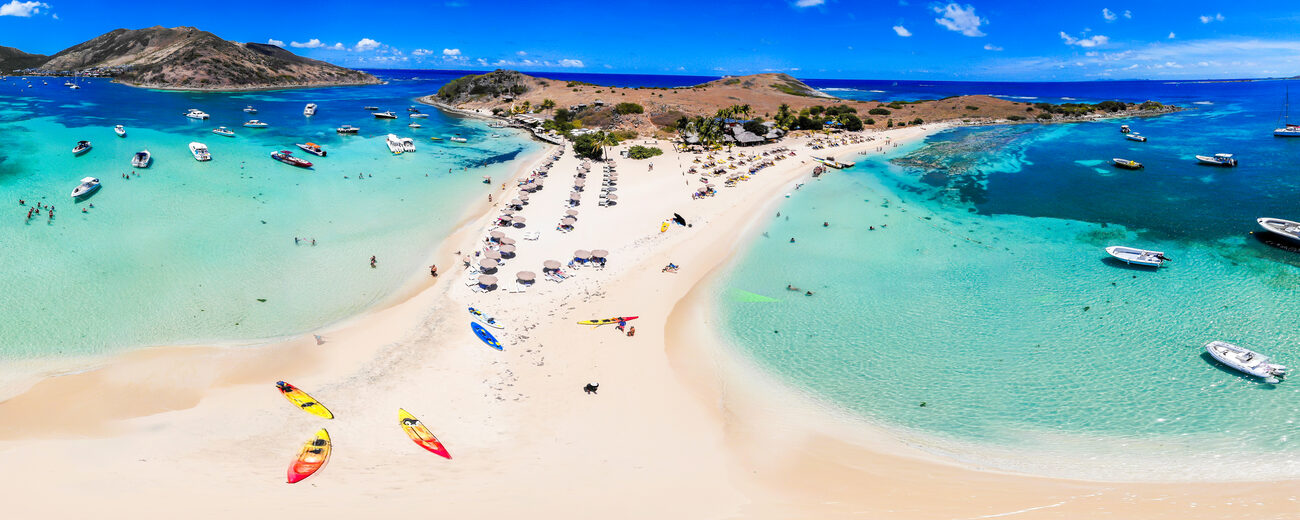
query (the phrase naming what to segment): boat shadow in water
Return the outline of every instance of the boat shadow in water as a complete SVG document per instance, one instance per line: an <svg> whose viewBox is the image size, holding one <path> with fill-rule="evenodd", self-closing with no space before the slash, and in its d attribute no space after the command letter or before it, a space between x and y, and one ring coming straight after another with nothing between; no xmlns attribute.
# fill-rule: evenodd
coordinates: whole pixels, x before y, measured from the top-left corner
<svg viewBox="0 0 1300 520"><path fill-rule="evenodd" d="M1245 374L1223 364L1207 352L1203 350L1199 357L1211 366L1223 373L1252 383L1264 390L1276 390L1279 383L1266 383L1263 379L1247 374Z"/></svg>
<svg viewBox="0 0 1300 520"><path fill-rule="evenodd" d="M1109 256L1101 258L1101 262L1110 267L1121 269L1125 269L1133 271L1148 272L1154 272L1159 271L1163 267L1147 266L1131 264L1117 258Z"/></svg>
<svg viewBox="0 0 1300 520"><path fill-rule="evenodd" d="M1300 253L1300 243L1268 232L1251 232L1251 235L1259 242L1274 248L1296 253Z"/></svg>
<svg viewBox="0 0 1300 520"><path fill-rule="evenodd" d="M92 198L101 191L102 187L101 187L79 196L73 197L74 204L78 204L87 201Z"/></svg>

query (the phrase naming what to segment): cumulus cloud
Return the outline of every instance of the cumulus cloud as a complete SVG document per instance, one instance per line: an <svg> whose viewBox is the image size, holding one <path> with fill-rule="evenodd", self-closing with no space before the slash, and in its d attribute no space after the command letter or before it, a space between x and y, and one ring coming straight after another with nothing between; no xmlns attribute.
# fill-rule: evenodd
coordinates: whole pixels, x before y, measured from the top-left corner
<svg viewBox="0 0 1300 520"><path fill-rule="evenodd" d="M1107 8L1103 8L1102 13L1104 19L1109 22L1114 21L1118 19L1119 15L1112 11Z"/></svg>
<svg viewBox="0 0 1300 520"><path fill-rule="evenodd" d="M581 60L573 59L563 59L558 62L561 67L572 68L582 68L586 66Z"/></svg>
<svg viewBox="0 0 1300 520"><path fill-rule="evenodd" d="M358 52L364 52L376 49L382 46L381 42L368 38L363 38L358 41L354 47L354 50Z"/></svg>
<svg viewBox="0 0 1300 520"><path fill-rule="evenodd" d="M1132 14L1130 10L1125 10L1123 13L1123 17L1127 19L1131 19L1132 18Z"/></svg>
<svg viewBox="0 0 1300 520"><path fill-rule="evenodd" d="M1176 38L1176 34L1175 33L1171 31L1168 36L1167 38L1170 39L1174 39Z"/></svg>
<svg viewBox="0 0 1300 520"><path fill-rule="evenodd" d="M1002 47L996 46L992 44L986 44L982 47L986 50L993 51L1000 51L1004 50Z"/></svg>
<svg viewBox="0 0 1300 520"><path fill-rule="evenodd" d="M461 51L457 48L444 48L441 53L445 56L461 56Z"/></svg>
<svg viewBox="0 0 1300 520"><path fill-rule="evenodd" d="M32 1L20 2L17 0L13 0L6 4L0 5L0 16L30 17L36 14L40 14L42 9L50 9L51 5L41 2Z"/></svg>
<svg viewBox="0 0 1300 520"><path fill-rule="evenodd" d="M897 25L892 28L897 35L901 37L909 37L913 34L903 26L901 25Z"/></svg>
<svg viewBox="0 0 1300 520"><path fill-rule="evenodd" d="M306 42L300 42L294 41L290 42L290 46L296 48L320 48L328 46L320 40L315 38L314 38Z"/></svg>
<svg viewBox="0 0 1300 520"><path fill-rule="evenodd" d="M285 47L285 43L284 41L271 38L272 39L268 39L267 44L272 45L279 47Z"/></svg>
<svg viewBox="0 0 1300 520"><path fill-rule="evenodd" d="M825 4L825 0L796 0L794 6L802 8L817 6Z"/></svg>
<svg viewBox="0 0 1300 520"><path fill-rule="evenodd" d="M329 49L334 50L345 50L345 45L341 42L337 42L332 46L328 47Z"/></svg>
<svg viewBox="0 0 1300 520"><path fill-rule="evenodd" d="M1074 38L1063 31L1059 33L1065 44L1087 48L1097 47L1108 43L1109 39L1107 36L1101 35L1096 35L1091 37L1081 38Z"/></svg>
<svg viewBox="0 0 1300 520"><path fill-rule="evenodd" d="M1215 15L1203 15L1199 17L1200 21L1204 24L1208 24L1216 21L1220 21L1220 22L1225 20L1224 16L1220 13L1216 13Z"/></svg>
<svg viewBox="0 0 1300 520"><path fill-rule="evenodd" d="M434 51L428 49L418 48L411 52L413 56L420 57L432 55L434 54Z"/></svg>
<svg viewBox="0 0 1300 520"><path fill-rule="evenodd" d="M516 55L522 57L527 55L527 52L521 50L516 53Z"/></svg>
<svg viewBox="0 0 1300 520"><path fill-rule="evenodd" d="M945 6L940 6L933 7L933 11L942 16L935 19L936 23L952 31L958 32L966 36L977 37L986 36L979 27L989 22L977 15L973 6L968 4L964 7L956 3L950 3Z"/></svg>

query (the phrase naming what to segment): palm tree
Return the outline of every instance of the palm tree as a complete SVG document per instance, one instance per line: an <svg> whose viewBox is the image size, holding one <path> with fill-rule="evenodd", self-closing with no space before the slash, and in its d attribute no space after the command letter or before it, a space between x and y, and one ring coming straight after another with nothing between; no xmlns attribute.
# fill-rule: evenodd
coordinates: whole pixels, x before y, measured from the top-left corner
<svg viewBox="0 0 1300 520"><path fill-rule="evenodd" d="M614 137L612 133L606 132L599 132L593 142L594 145L598 146L601 150L602 160L608 160L609 158L606 148L608 146L614 146L618 144L618 140Z"/></svg>
<svg viewBox="0 0 1300 520"><path fill-rule="evenodd" d="M748 104L744 104L739 106L739 113L743 114L747 119L751 111L751 106Z"/></svg>

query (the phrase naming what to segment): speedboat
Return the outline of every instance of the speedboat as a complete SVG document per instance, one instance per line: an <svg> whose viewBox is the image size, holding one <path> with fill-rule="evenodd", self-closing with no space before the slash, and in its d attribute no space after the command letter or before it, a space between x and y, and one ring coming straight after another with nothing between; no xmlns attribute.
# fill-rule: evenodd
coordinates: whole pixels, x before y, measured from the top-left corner
<svg viewBox="0 0 1300 520"><path fill-rule="evenodd" d="M100 183L99 179L91 177L82 178L81 184L76 187L71 193L72 198L77 198L86 196L100 188Z"/></svg>
<svg viewBox="0 0 1300 520"><path fill-rule="evenodd" d="M132 166L136 168L146 168L150 166L151 162L151 153L147 150L142 150L134 155L131 162Z"/></svg>
<svg viewBox="0 0 1300 520"><path fill-rule="evenodd" d="M1142 142L1146 142L1147 138L1135 132L1125 134L1125 138L1132 141Z"/></svg>
<svg viewBox="0 0 1300 520"><path fill-rule="evenodd" d="M455 136L448 139L452 142L462 143L466 143L468 142L466 138Z"/></svg>
<svg viewBox="0 0 1300 520"><path fill-rule="evenodd" d="M187 111L186 116L193 119L204 120L209 119L209 114L198 109L191 108Z"/></svg>
<svg viewBox="0 0 1300 520"><path fill-rule="evenodd" d="M343 125L335 130L340 134L356 134L360 131L358 127L354 127L350 125Z"/></svg>
<svg viewBox="0 0 1300 520"><path fill-rule="evenodd" d="M1135 161L1126 159L1118 158L1113 158L1112 161L1115 166L1122 168L1134 170L1145 168L1142 164Z"/></svg>
<svg viewBox="0 0 1300 520"><path fill-rule="evenodd" d="M1112 256L1125 262L1131 264L1155 267L1160 267L1164 262L1170 260L1163 252L1139 249L1121 246L1111 246L1106 248L1106 252Z"/></svg>
<svg viewBox="0 0 1300 520"><path fill-rule="evenodd" d="M390 111L386 111L384 112L374 112L373 114L375 118L380 119L397 119L397 115Z"/></svg>
<svg viewBox="0 0 1300 520"><path fill-rule="evenodd" d="M1232 154L1221 153L1210 156L1197 155L1195 156L1199 163L1208 165L1229 167L1233 167L1237 166L1237 161Z"/></svg>
<svg viewBox="0 0 1300 520"><path fill-rule="evenodd" d="M114 128L114 132L120 137L126 137L126 130L123 125L118 124Z"/></svg>
<svg viewBox="0 0 1300 520"><path fill-rule="evenodd" d="M231 130L226 127L222 126L213 130L212 133L223 136L230 137L234 137L235 133Z"/></svg>
<svg viewBox="0 0 1300 520"><path fill-rule="evenodd" d="M366 106L362 109L369 111L374 111L378 110L378 107L376 106Z"/></svg>
<svg viewBox="0 0 1300 520"><path fill-rule="evenodd" d="M1236 370L1263 379L1265 383L1276 384L1286 375L1287 367L1283 365L1272 363L1270 357L1231 343L1216 340L1210 342L1205 345L1207 352L1218 361Z"/></svg>
<svg viewBox="0 0 1300 520"><path fill-rule="evenodd" d="M198 142L191 142L189 145L189 149L197 161L207 161L211 160L211 155L206 145Z"/></svg>
<svg viewBox="0 0 1300 520"><path fill-rule="evenodd" d="M303 159L292 156L292 152L288 150L282 150L273 152L269 155L275 160L294 166L302 168L310 168L312 163Z"/></svg>
<svg viewBox="0 0 1300 520"><path fill-rule="evenodd" d="M1257 223L1264 229L1274 234L1282 236L1295 241L1300 241L1300 222L1291 221L1282 219L1270 218L1258 218Z"/></svg>
<svg viewBox="0 0 1300 520"><path fill-rule="evenodd" d="M78 85L74 84L69 87L71 89L78 89L82 88Z"/></svg>
<svg viewBox="0 0 1300 520"><path fill-rule="evenodd" d="M253 114L258 113L258 109L250 105L248 106L244 107L243 112Z"/></svg>
<svg viewBox="0 0 1300 520"><path fill-rule="evenodd" d="M415 129L416 128L422 128L422 125L413 122L408 124L408 127Z"/></svg>
<svg viewBox="0 0 1300 520"><path fill-rule="evenodd" d="M401 138L400 140L403 152L415 152L416 150L413 138Z"/></svg>
<svg viewBox="0 0 1300 520"><path fill-rule="evenodd" d="M304 116L311 116L315 115L317 107L316 103L308 103L305 107L303 112Z"/></svg>
<svg viewBox="0 0 1300 520"><path fill-rule="evenodd" d="M307 152L324 158L327 154L327 152L317 144L310 142L303 144L296 144L297 147Z"/></svg>
<svg viewBox="0 0 1300 520"><path fill-rule="evenodd" d="M70 80L68 80L62 85L65 86L70 87L74 85Z"/></svg>
<svg viewBox="0 0 1300 520"><path fill-rule="evenodd" d="M254 119L248 121L243 124L244 127L255 128L265 128L269 126L268 124L259 120Z"/></svg>
<svg viewBox="0 0 1300 520"><path fill-rule="evenodd" d="M1131 130L1129 126L1130 125L1121 125L1120 129L1121 133L1128 134Z"/></svg>
<svg viewBox="0 0 1300 520"><path fill-rule="evenodd" d="M421 112L418 108L414 107L409 107L408 106L407 111L411 113L419 113Z"/></svg>
<svg viewBox="0 0 1300 520"><path fill-rule="evenodd" d="M394 134L388 134L385 142L391 153L398 154L403 153L403 144L400 138Z"/></svg>
<svg viewBox="0 0 1300 520"><path fill-rule="evenodd" d="M417 112L409 114L410 119L411 118L427 118L430 116L427 114Z"/></svg>
<svg viewBox="0 0 1300 520"><path fill-rule="evenodd" d="M89 141L82 140L77 143L72 150L72 152L75 156L79 156L89 151L93 147Z"/></svg>
<svg viewBox="0 0 1300 520"><path fill-rule="evenodd" d="M507 125L499 121L489 122L488 126L492 128L505 128Z"/></svg>

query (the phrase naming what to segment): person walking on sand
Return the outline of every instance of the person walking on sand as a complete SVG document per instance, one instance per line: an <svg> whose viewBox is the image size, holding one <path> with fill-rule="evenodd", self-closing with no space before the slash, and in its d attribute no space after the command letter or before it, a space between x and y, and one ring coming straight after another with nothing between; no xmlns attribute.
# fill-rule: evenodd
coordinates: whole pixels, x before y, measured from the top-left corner
<svg viewBox="0 0 1300 520"><path fill-rule="evenodd" d="M624 319L620 319L617 326L616 325L616 330L623 332L625 331L627 323Z"/></svg>
<svg viewBox="0 0 1300 520"><path fill-rule="evenodd" d="M435 264L430 266L430 271L431 277L436 277L438 276L437 272L437 268Z"/></svg>
<svg viewBox="0 0 1300 520"><path fill-rule="evenodd" d="M376 268L377 261L376 256L371 255L373 256L371 257L370 258L370 264L372 268Z"/></svg>

